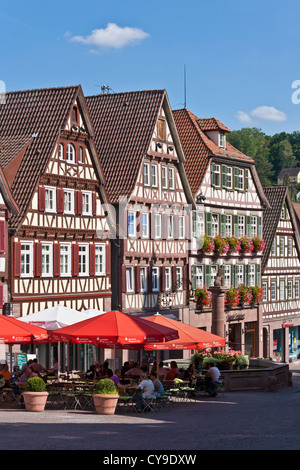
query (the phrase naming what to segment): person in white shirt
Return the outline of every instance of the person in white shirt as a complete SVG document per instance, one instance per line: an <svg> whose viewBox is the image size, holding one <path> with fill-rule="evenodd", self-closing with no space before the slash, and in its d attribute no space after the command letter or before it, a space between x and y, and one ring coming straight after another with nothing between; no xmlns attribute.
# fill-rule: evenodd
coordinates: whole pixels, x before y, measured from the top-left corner
<svg viewBox="0 0 300 470"><path fill-rule="evenodd" d="M209 396L214 397L217 395L217 385L221 374L219 369L215 366L212 365L214 364L209 364L209 368L205 375L205 389Z"/></svg>
<svg viewBox="0 0 300 470"><path fill-rule="evenodd" d="M137 388L136 395L137 411L142 413L142 398L147 398L156 396L155 395L155 390L154 385L152 381L148 376L147 374L141 374L140 377L141 381L139 385L135 387Z"/></svg>

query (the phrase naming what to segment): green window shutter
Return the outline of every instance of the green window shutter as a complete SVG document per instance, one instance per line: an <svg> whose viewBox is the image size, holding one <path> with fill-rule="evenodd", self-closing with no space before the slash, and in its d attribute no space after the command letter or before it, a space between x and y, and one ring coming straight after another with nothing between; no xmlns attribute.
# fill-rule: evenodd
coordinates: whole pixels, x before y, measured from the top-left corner
<svg viewBox="0 0 300 470"><path fill-rule="evenodd" d="M209 212L207 212L206 215L206 232L207 236L211 236L212 234L212 214Z"/></svg>
<svg viewBox="0 0 300 470"><path fill-rule="evenodd" d="M193 237L196 237L197 236L196 231L196 212L194 209L192 212L192 223Z"/></svg>
<svg viewBox="0 0 300 470"><path fill-rule="evenodd" d="M234 167L234 188L235 190L239 190L239 168Z"/></svg>
<svg viewBox="0 0 300 470"><path fill-rule="evenodd" d="M233 236L239 236L239 232L238 215L233 215Z"/></svg>
<svg viewBox="0 0 300 470"><path fill-rule="evenodd" d="M245 179L244 183L245 191L248 191L249 187L249 169L246 168L244 171L244 181Z"/></svg>
<svg viewBox="0 0 300 470"><path fill-rule="evenodd" d="M225 237L226 235L226 216L225 214L221 214L220 217L220 233L222 237Z"/></svg>
<svg viewBox="0 0 300 470"><path fill-rule="evenodd" d="M249 236L250 238L251 234L251 216L246 216L246 236Z"/></svg>
<svg viewBox="0 0 300 470"><path fill-rule="evenodd" d="M259 287L261 284L261 266L262 265L258 264L256 266L256 283Z"/></svg>
<svg viewBox="0 0 300 470"><path fill-rule="evenodd" d="M237 287L238 286L237 271L237 265L232 265L232 275L233 287Z"/></svg>
<svg viewBox="0 0 300 470"><path fill-rule="evenodd" d="M197 286L196 285L196 265L192 265L191 269L192 281L192 289L195 290Z"/></svg>
<svg viewBox="0 0 300 470"><path fill-rule="evenodd" d="M227 167L226 165L222 165L222 187L226 188L227 186L227 174L226 176L227 171Z"/></svg>
<svg viewBox="0 0 300 470"><path fill-rule="evenodd" d="M244 279L244 284L247 286L249 286L249 275L250 267L249 265L245 265L244 267L245 271L243 272L245 272Z"/></svg>
<svg viewBox="0 0 300 470"><path fill-rule="evenodd" d="M261 217L258 216L257 219L257 233L260 238L262 236L262 232Z"/></svg>
<svg viewBox="0 0 300 470"><path fill-rule="evenodd" d="M215 172L215 168L216 166L214 162L213 162L211 166L212 170L211 176L212 180L212 186L215 186L216 184Z"/></svg>
<svg viewBox="0 0 300 470"><path fill-rule="evenodd" d="M211 282L211 269L210 265L205 265L205 277L204 282L207 287L212 287L210 286Z"/></svg>

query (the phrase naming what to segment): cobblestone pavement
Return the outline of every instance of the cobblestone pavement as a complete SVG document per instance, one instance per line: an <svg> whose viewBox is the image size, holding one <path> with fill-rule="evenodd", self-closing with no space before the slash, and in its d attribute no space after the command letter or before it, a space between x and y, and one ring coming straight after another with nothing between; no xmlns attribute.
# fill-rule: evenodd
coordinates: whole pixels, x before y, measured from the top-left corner
<svg viewBox="0 0 300 470"><path fill-rule="evenodd" d="M117 414L110 416L101 416L89 411L79 410L47 410L42 413L30 413L22 409L0 407L0 450L24 449L29 450L139 450L178 450L300 450L300 363L291 365L290 369L293 373L293 385L277 392L242 392L226 393L215 398L204 398L194 403L177 403L169 409L154 413L134 414Z"/></svg>

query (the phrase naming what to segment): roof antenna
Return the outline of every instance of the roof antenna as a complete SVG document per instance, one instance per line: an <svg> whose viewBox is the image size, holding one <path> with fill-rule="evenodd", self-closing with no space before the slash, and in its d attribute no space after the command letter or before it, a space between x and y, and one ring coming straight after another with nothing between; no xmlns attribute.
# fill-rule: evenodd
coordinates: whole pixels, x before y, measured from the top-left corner
<svg viewBox="0 0 300 470"><path fill-rule="evenodd" d="M184 65L184 109L186 109L186 65Z"/></svg>
<svg viewBox="0 0 300 470"><path fill-rule="evenodd" d="M110 92L115 93L109 85L103 85L101 86L96 84L95 86L100 87L102 92L102 94L109 94Z"/></svg>

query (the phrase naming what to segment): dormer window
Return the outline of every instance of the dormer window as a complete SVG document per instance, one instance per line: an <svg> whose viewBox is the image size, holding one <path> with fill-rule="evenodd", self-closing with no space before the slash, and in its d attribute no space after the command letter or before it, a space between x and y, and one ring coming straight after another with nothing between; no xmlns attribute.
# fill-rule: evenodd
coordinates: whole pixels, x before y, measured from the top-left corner
<svg viewBox="0 0 300 470"><path fill-rule="evenodd" d="M221 148L225 148L226 139L225 134L221 133L219 133L219 147Z"/></svg>

